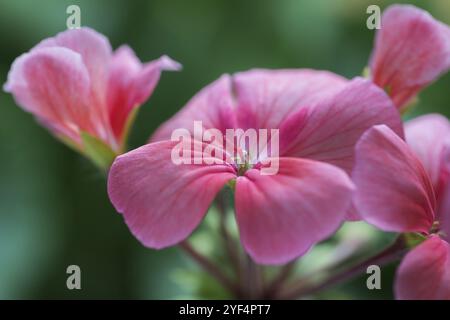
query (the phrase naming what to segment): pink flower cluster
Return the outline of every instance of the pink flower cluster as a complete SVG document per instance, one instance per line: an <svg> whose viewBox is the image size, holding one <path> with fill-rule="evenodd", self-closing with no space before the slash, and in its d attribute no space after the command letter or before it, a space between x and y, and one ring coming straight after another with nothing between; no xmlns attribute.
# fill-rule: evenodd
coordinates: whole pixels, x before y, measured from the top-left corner
<svg viewBox="0 0 450 320"><path fill-rule="evenodd" d="M155 132L148 144L117 157L109 170L108 190L111 201L135 237L146 246L159 249L177 244L187 238L200 223L218 192L227 184L233 186L236 217L241 241L247 253L257 262L263 264L283 264L303 255L315 244L331 236L344 221L362 219L386 231L421 234L425 240L406 255L398 270L395 289L399 299L450 299L450 247L446 235L450 235L450 125L447 119L438 115L422 116L403 125L400 114L421 90L450 68L450 28L434 19L426 12L412 6L394 5L384 12L369 65L369 78L347 79L330 72L305 69L273 70L256 69L222 76L195 95L182 109ZM84 132L101 141L117 154L121 153L132 111L150 96L159 78L161 70L177 70L181 66L167 57L142 65L129 47L122 47L113 53L107 40L95 31L85 28L64 32L39 44L14 62L4 89L12 93L20 106L32 114L55 135L83 150ZM262 175L261 170L266 164L267 156L256 154L251 162L239 164L230 156L223 162L175 164L171 161L171 152L176 144L171 138L172 131L181 128L193 131L193 124L199 120L205 129L218 129L224 136L227 129L279 129L279 169L276 175ZM206 148L205 142L193 140L199 153ZM245 146L238 146L243 154L249 153Z"/></svg>

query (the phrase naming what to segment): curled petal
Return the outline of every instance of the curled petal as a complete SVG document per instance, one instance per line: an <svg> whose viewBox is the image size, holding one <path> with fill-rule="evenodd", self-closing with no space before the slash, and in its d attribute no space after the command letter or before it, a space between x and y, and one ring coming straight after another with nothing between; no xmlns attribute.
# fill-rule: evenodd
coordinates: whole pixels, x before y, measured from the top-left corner
<svg viewBox="0 0 450 320"><path fill-rule="evenodd" d="M449 240L450 234L450 138L450 124L447 118L438 114L430 114L408 121L405 125L405 129L406 141L420 159L432 181L436 195L437 203L436 218L440 223L440 227L443 232L443 237Z"/></svg>
<svg viewBox="0 0 450 320"><path fill-rule="evenodd" d="M432 236L407 254L398 268L395 283L395 294L397 299L406 300L450 300L450 245L445 241L436 236Z"/></svg>
<svg viewBox="0 0 450 320"><path fill-rule="evenodd" d="M321 162L291 158L280 158L279 171L276 175L261 175L259 171L255 169L248 170L245 175L237 178L235 198L237 219L241 240L246 250L256 262L266 264L282 264L302 255L314 244L330 236L340 225L344 218L351 201L353 185L349 178L341 169Z"/></svg>
<svg viewBox="0 0 450 320"><path fill-rule="evenodd" d="M363 219L385 231L408 232L428 232L434 221L435 197L431 181L420 161L404 141L386 126L380 125L368 130L361 138L356 146L356 159L352 177L357 189L354 201L360 215Z"/></svg>
<svg viewBox="0 0 450 320"><path fill-rule="evenodd" d="M24 78L19 74L32 73L40 76L33 78L28 77L26 85L35 88L39 87L43 90L39 77L45 78L46 71L49 67L48 63L44 63L43 59L34 59L35 66L24 61L30 61L32 57L41 56L45 52L63 52L67 58L64 67L59 64L59 68L65 68L58 76L59 70L53 70L54 74L50 74L48 78L44 81L49 93L57 92L56 98L64 96L65 102L57 101L49 102L47 106L43 105L43 98L40 104L40 113L47 109L45 116L33 112L41 123L64 139L68 138L76 143L80 144L79 130L85 131L115 147L115 142L109 126L105 101L106 95L106 83L111 55L111 47L106 37L89 28L67 30L60 33L54 37L43 40L28 53L21 56L13 63L8 81L5 85L5 90L14 94L19 104L26 108L35 103L24 97L23 92L19 98L16 93L11 90L12 85L16 87L19 82L23 88ZM60 91L59 87L68 82L73 83ZM83 69L81 77L80 71L68 72L69 69L77 70ZM52 109L53 116L48 117L48 111ZM81 83L77 86L72 84L77 82ZM27 100L24 104L19 101ZM40 70L40 72L26 70ZM85 105L81 106L80 101ZM68 108L68 104L73 106Z"/></svg>
<svg viewBox="0 0 450 320"><path fill-rule="evenodd" d="M95 131L95 118L89 114L88 106L90 102L90 80L88 72L79 54L69 49L58 47L36 49L23 55L16 59L8 76L8 81L5 85L5 90L13 94L18 104L38 118L41 122L49 124L50 129L55 128L56 134L63 134L74 140L79 140L78 133L80 129L91 133Z"/></svg>
<svg viewBox="0 0 450 320"><path fill-rule="evenodd" d="M145 246L158 249L173 245L185 239L200 222L216 194L224 185L227 181L235 177L234 170L229 164L181 164L177 165L172 162L171 153L177 142L162 141L143 146L116 158L109 172L108 185L108 191L110 199L117 211L123 214L126 223L133 234ZM196 153L192 153L193 158Z"/></svg>
<svg viewBox="0 0 450 320"><path fill-rule="evenodd" d="M450 242L450 183L447 181L446 185L442 187L439 199L439 203L438 207L437 218L439 222L439 227L442 234L442 238Z"/></svg>
<svg viewBox="0 0 450 320"><path fill-rule="evenodd" d="M424 166L432 181L437 190L442 170L445 170L443 160L444 162L445 150L450 144L450 124L446 117L436 114L429 114L406 122L405 127L405 133L406 141L419 158Z"/></svg>
<svg viewBox="0 0 450 320"><path fill-rule="evenodd" d="M143 65L136 56L131 48L127 46L121 46L115 53L111 62L108 85L107 96L107 101L109 118L115 137L120 140L124 133L125 125L132 110L136 107L142 104L149 98L156 86L160 77L161 71L166 70L179 70L181 65L165 56L150 62Z"/></svg>
<svg viewBox="0 0 450 320"><path fill-rule="evenodd" d="M433 81L441 74L447 71L450 67L450 27L436 20L427 12L410 5L393 5L386 10L382 17L382 27L376 35L375 46L370 62L371 76L375 83L389 92L396 106L400 108L417 94L419 90Z"/></svg>
<svg viewBox="0 0 450 320"><path fill-rule="evenodd" d="M92 82L93 92L100 104L103 103L105 98L106 83L108 75L108 70L110 61L112 54L112 50L109 42L107 38L101 34L90 28L84 27L79 29L73 29L67 30L56 35L55 37L46 39L39 43L35 48L50 47L64 47L79 53L89 73Z"/></svg>
<svg viewBox="0 0 450 320"><path fill-rule="evenodd" d="M438 190L438 202L437 219L439 223L440 232L442 237L448 241L450 240L450 145L445 145L443 152L441 167L441 173L440 184Z"/></svg>

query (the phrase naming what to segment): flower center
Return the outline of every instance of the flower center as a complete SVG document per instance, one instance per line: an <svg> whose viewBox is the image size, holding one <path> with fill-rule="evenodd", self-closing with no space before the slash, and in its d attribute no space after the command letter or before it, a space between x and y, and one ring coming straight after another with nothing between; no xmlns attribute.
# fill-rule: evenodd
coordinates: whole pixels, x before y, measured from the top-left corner
<svg viewBox="0 0 450 320"><path fill-rule="evenodd" d="M252 164L250 162L250 157L247 151L245 150L240 150L239 154L235 159L237 174L239 176L241 176L245 174L245 172L251 168L252 168Z"/></svg>
<svg viewBox="0 0 450 320"><path fill-rule="evenodd" d="M237 170L238 170L237 174L239 175L237 176L243 176L247 170L251 168L251 165L248 163L242 163L244 164L239 164Z"/></svg>

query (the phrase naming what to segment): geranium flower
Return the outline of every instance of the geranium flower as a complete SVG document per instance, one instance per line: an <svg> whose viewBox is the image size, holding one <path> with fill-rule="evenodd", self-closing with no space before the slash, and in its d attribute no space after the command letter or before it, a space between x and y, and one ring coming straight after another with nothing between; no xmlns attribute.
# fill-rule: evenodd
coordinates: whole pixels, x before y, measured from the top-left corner
<svg viewBox="0 0 450 320"><path fill-rule="evenodd" d="M419 233L427 239L413 249L406 255L398 269L395 284L396 297L400 299L450 299L450 246L448 242L450 215L449 153L450 141L450 124L444 117L437 115L428 115L407 123L405 131L407 143L385 126L376 126L365 133L356 146L356 157L353 180L357 188L355 195L355 203L362 218L383 230L396 232Z"/></svg>
<svg viewBox="0 0 450 320"><path fill-rule="evenodd" d="M112 159L101 159L101 152L116 154L123 151L127 130L132 120L133 110L146 101L153 91L158 81L162 70L178 70L181 66L165 56L143 65L128 46L123 46L113 53L109 42L104 36L89 28L66 30L52 38L45 39L32 49L15 60L8 75L8 79L4 87L5 91L12 93L18 105L35 116L37 120L59 138L97 161L112 161Z"/></svg>
<svg viewBox="0 0 450 320"><path fill-rule="evenodd" d="M381 28L376 35L374 49L369 63L370 71L370 78L379 86L385 89L392 98L396 106L400 109L404 108L416 95L420 90L431 83L450 68L450 27L436 20L427 12L410 5L392 5L383 13L381 21Z"/></svg>
<svg viewBox="0 0 450 320"><path fill-rule="evenodd" d="M162 248L176 244L188 237L202 219L215 196L226 183L234 184L236 215L241 240L245 249L256 262L266 264L282 264L304 254L313 244L330 236L341 225L351 201L353 186L346 173L352 168L354 145L362 133L374 124L386 123L401 136L402 124L397 111L385 92L367 80L357 79L350 81L328 72L305 70L253 70L232 75L225 75L202 90L177 114L158 129L149 144L120 156L114 162L109 172L108 189L110 198L117 211L123 214L126 223L135 237L147 247ZM225 151L221 152L225 161L211 164L174 164L171 160L171 152L178 143L170 140L173 131L182 128L192 133L195 121L201 121L205 130L216 129L224 134L229 128L252 129L278 129L280 142L278 174L264 176L260 170L268 163L262 154L253 155L254 161L239 164ZM191 153L192 157L198 156L207 147L204 142L195 141L187 146L197 145L199 151ZM245 145L241 145L245 155Z"/></svg>

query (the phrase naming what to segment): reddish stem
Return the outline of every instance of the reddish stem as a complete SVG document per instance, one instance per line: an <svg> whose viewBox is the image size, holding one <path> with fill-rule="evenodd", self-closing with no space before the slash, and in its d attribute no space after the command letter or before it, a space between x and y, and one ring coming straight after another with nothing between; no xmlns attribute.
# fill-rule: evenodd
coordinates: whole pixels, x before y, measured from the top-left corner
<svg viewBox="0 0 450 320"><path fill-rule="evenodd" d="M330 277L323 282L316 285L306 285L304 280L300 280L287 291L281 294L279 298L286 299L293 299L314 294L318 292L329 288L340 283L350 279L366 271L368 266L373 265L381 266L391 262L403 256L407 250L407 249L403 240L400 236L393 244L374 256L371 257L349 268L330 276Z"/></svg>
<svg viewBox="0 0 450 320"><path fill-rule="evenodd" d="M219 268L208 259L200 253L186 241L179 244L179 246L194 260L206 271L212 276L226 289L236 296L240 296L240 291L233 281L232 281L224 274L220 268Z"/></svg>

